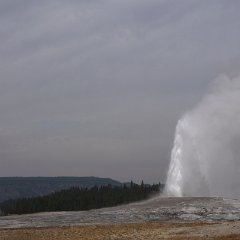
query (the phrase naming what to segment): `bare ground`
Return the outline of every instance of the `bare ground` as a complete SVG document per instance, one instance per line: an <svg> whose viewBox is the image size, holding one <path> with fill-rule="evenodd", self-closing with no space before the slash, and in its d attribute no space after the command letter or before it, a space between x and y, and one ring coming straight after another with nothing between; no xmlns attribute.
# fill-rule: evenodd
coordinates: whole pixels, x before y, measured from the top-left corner
<svg viewBox="0 0 240 240"><path fill-rule="evenodd" d="M169 239L177 240L196 239L240 239L240 221L230 221L232 222L204 223L200 222L180 223L138 223L134 224L94 225L86 226L64 227L35 228L7 229L0 229L0 240L67 240L132 240L146 240Z"/></svg>
<svg viewBox="0 0 240 240"><path fill-rule="evenodd" d="M89 211L75 212L67 212L45 213L21 215L5 216L0 217L0 240L101 240L147 240L170 239L176 240L197 239L240 239L240 199L212 198L164 198L159 197L142 202L110 208L98 209Z"/></svg>

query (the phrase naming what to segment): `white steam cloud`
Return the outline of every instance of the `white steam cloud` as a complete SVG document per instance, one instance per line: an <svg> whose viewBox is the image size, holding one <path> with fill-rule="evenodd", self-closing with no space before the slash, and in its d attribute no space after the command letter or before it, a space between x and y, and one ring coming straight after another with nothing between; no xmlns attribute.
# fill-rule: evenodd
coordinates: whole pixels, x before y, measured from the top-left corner
<svg viewBox="0 0 240 240"><path fill-rule="evenodd" d="M173 196L218 196L235 197L240 196L240 75L232 80L224 75L218 78L214 83L212 89L194 109L183 116L179 121L176 128L176 133L166 185L166 193Z"/></svg>

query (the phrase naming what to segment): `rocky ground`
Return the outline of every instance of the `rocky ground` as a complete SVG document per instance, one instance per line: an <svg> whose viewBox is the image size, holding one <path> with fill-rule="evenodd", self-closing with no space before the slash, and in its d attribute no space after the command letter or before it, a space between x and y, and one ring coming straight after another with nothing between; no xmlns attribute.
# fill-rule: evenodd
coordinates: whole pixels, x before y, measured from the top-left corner
<svg viewBox="0 0 240 240"><path fill-rule="evenodd" d="M69 239L73 240L78 239L100 240L101 239L168 239L240 239L240 201L236 199L212 198L159 198L159 197L144 202L136 203L117 207L79 212L44 213L27 215L0 217L0 239L9 240L27 240L31 239L36 240L45 239L54 240Z"/></svg>

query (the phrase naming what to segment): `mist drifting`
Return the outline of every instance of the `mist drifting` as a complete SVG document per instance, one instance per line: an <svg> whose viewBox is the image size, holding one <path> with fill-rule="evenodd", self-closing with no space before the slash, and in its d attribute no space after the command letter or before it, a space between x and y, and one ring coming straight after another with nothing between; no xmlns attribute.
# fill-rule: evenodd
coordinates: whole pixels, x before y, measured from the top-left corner
<svg viewBox="0 0 240 240"><path fill-rule="evenodd" d="M185 114L178 122L176 129L174 144L172 151L171 160L167 178L166 187L167 194L175 196L216 196L235 197L240 196L240 76L232 79L223 75L214 81L211 91L203 97L202 101L192 110Z"/></svg>

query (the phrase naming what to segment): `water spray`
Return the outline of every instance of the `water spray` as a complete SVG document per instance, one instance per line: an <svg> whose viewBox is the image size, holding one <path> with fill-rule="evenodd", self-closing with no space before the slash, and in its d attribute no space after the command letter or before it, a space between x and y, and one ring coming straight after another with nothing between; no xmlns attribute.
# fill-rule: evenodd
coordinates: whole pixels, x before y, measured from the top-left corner
<svg viewBox="0 0 240 240"><path fill-rule="evenodd" d="M240 76L230 80L227 76L220 76L214 83L210 91L195 108L184 115L177 123L174 144L172 151L170 164L165 189L167 195L179 197L186 196L216 196L235 197L240 196Z"/></svg>

